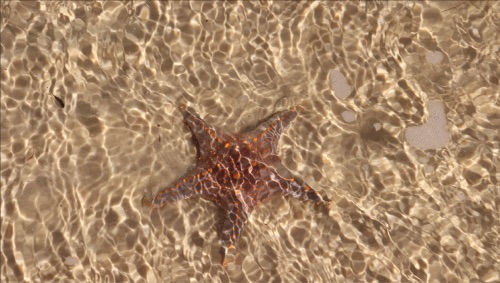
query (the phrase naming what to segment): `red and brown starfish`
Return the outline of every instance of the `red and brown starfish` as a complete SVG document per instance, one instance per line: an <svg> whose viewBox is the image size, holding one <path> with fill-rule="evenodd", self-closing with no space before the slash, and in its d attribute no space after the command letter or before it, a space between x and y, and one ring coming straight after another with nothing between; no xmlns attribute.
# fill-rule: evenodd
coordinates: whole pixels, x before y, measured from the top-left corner
<svg viewBox="0 0 500 283"><path fill-rule="evenodd" d="M311 201L315 203L329 203L328 199L321 196L302 180L295 178L289 170L283 165L277 154L277 147L280 137L287 126L295 119L302 108L294 107L277 113L259 125L253 130L237 134L233 134L207 124L197 115L189 111L183 105L180 109L184 117L185 122L192 132L198 146L198 156L197 167L188 177L181 180L173 186L159 191L152 201L147 202L152 208L160 208L171 202L193 197L201 197L217 204L224 210L225 216L221 238L223 251L223 266L235 260L237 243L241 235L243 228L256 206L276 195L284 195L294 197L304 201Z"/></svg>

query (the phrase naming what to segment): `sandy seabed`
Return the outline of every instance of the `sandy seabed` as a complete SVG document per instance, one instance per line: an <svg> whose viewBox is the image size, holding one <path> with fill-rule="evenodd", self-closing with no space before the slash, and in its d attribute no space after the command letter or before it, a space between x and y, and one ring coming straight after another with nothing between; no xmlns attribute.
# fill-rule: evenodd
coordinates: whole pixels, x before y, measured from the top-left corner
<svg viewBox="0 0 500 283"><path fill-rule="evenodd" d="M499 148L500 109L499 86L499 4L495 1L390 1L353 3L337 1L238 1L232 2L186 1L153 2L137 1L110 2L1 1L1 224L0 281L181 282L496 282L500 281ZM141 204L142 197L170 185L196 164L196 148L178 110L181 104L196 110L209 123L233 132L250 128L273 113L300 104L305 109L281 138L278 151L286 167L334 202L326 212L292 198L277 197L254 211L239 241L237 264L230 269L222 267L217 227L221 217L216 205L201 199L182 200L154 212Z"/></svg>

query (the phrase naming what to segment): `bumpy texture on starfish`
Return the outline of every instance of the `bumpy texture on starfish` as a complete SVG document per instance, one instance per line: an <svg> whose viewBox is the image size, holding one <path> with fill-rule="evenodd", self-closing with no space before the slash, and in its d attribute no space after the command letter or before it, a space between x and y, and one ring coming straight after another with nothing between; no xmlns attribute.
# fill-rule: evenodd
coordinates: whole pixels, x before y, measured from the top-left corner
<svg viewBox="0 0 500 283"><path fill-rule="evenodd" d="M277 147L279 139L286 127L295 119L302 108L294 107L277 113L259 125L253 130L237 134L232 134L207 124L197 115L189 111L183 105L180 109L184 117L185 122L192 132L194 137L198 144L198 160L196 170L172 187L159 191L152 201L147 202L152 208L161 208L167 203L193 197L201 197L217 204L225 211L225 217L222 234L223 260L224 267L236 258L236 247L243 228L256 206L276 195L287 195L306 201L311 201L317 203L326 203L331 202L326 198L322 197L303 181L294 177L290 171L283 165L277 154Z"/></svg>

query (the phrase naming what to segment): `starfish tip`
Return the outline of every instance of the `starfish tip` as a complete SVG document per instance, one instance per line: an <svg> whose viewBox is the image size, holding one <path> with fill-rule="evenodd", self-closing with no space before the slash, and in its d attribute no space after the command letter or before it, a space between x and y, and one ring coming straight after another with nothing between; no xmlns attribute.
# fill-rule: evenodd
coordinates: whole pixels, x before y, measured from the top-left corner
<svg viewBox="0 0 500 283"><path fill-rule="evenodd" d="M294 106L293 108L296 112L301 113L306 109L301 105L296 105L298 106Z"/></svg>

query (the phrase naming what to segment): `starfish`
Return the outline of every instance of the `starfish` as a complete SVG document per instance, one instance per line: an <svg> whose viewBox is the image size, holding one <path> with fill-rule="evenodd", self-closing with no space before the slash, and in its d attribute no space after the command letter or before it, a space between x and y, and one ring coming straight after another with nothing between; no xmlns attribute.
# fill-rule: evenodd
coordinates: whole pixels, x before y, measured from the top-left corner
<svg viewBox="0 0 500 283"><path fill-rule="evenodd" d="M209 125L195 113L188 111L184 105L180 107L186 125L192 132L194 138L198 146L198 157L196 169L171 187L159 191L152 200L145 200L146 204L153 208L162 208L168 203L194 197L200 197L213 202L222 208L225 214L224 222L221 235L222 251L223 255L222 262L224 267L235 260L237 253L236 247L244 227L256 206L277 195L290 196L305 201L325 204L331 201L320 195L301 179L297 178L282 164L277 152L278 141L286 128L298 115L302 111L302 107L298 106L275 114L252 130L236 134L232 134L214 126Z"/></svg>

